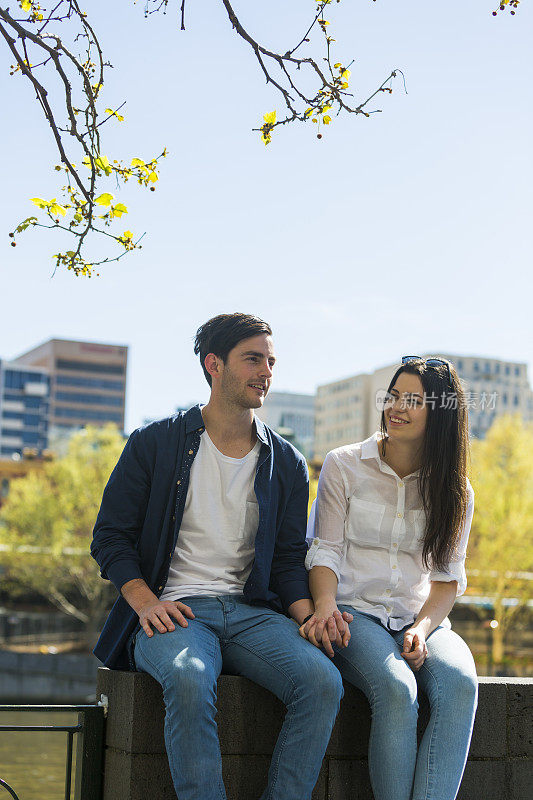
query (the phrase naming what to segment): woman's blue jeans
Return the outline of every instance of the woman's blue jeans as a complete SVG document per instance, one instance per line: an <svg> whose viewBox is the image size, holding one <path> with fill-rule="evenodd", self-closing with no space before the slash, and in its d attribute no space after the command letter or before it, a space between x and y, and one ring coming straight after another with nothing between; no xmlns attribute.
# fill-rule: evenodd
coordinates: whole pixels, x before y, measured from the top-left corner
<svg viewBox="0 0 533 800"><path fill-rule="evenodd" d="M372 718L369 751L369 770L375 800L454 800L458 792L468 753L477 703L477 679L472 655L463 640L451 630L439 626L427 639L428 656L420 670L415 673L401 656L405 628L400 631L390 631L374 617L360 612L347 605L338 605L341 611L348 611L355 616L350 626L351 638L346 649L335 649L334 662L345 679L363 691L371 704ZM417 752L417 722L418 714L417 691L419 686L428 697L431 711L429 721Z"/></svg>
<svg viewBox="0 0 533 800"><path fill-rule="evenodd" d="M267 787L260 800L310 800L343 693L341 676L327 657L299 635L295 622L267 608L250 606L239 596L226 596L182 598L196 616L185 629L177 625L174 631L148 637L142 629L137 635L134 653L137 668L152 675L163 687L166 710L165 725L165 742L174 785L179 800L224 800L226 796L222 778L220 750L215 719L216 682L221 671L247 677L271 691L287 706L287 712L274 751L269 771ZM250 738L254 735L255 719L249 719Z"/></svg>

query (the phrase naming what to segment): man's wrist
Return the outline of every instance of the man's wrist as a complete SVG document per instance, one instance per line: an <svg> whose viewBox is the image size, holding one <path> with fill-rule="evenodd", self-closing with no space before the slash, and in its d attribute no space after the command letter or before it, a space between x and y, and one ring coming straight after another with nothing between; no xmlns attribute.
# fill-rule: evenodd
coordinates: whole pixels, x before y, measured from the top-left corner
<svg viewBox="0 0 533 800"><path fill-rule="evenodd" d="M312 601L306 597L293 602L287 609L290 616L297 622L300 627L303 623L303 619L309 614L312 614L314 609Z"/></svg>
<svg viewBox="0 0 533 800"><path fill-rule="evenodd" d="M128 603L139 616L145 608L151 604L156 603L158 599L143 579L133 579L122 586L121 591L122 595Z"/></svg>

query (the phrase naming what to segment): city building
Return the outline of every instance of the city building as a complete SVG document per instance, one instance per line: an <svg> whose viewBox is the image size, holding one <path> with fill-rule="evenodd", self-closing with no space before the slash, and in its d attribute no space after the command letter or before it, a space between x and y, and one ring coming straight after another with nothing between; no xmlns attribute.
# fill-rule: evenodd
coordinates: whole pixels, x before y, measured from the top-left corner
<svg viewBox="0 0 533 800"><path fill-rule="evenodd" d="M109 422L115 423L120 429L124 430L127 359L128 348L125 346L59 339L51 339L46 342L24 353L12 362L20 366L40 368L49 374L50 383L48 418L49 426L49 439L51 443L86 425L102 425Z"/></svg>
<svg viewBox="0 0 533 800"><path fill-rule="evenodd" d="M323 385L318 386L315 401L315 433L314 454L315 458L322 460L328 451L340 445L364 439L367 428L367 375L361 374Z"/></svg>
<svg viewBox="0 0 533 800"><path fill-rule="evenodd" d="M505 414L520 414L524 421L533 421L533 392L529 383L526 363L509 362L486 357L446 355L442 356L453 362L465 389L468 408L471 435L477 438L484 438L494 419Z"/></svg>
<svg viewBox="0 0 533 800"><path fill-rule="evenodd" d="M315 457L322 460L329 450L342 445L365 439L379 428L381 413L377 399L387 388L398 364L384 367L369 374L362 374L319 386L316 395L315 444ZM474 438L483 438L496 417L509 413L519 413L525 421L533 421L533 392L529 383L526 364L499 360L487 357L465 356L454 354L438 354L454 364L462 383L468 408L470 432Z"/></svg>
<svg viewBox="0 0 533 800"><path fill-rule="evenodd" d="M49 376L46 370L36 367L27 367L0 359L0 459L20 460L24 454L41 455L48 446L48 421L50 390Z"/></svg>
<svg viewBox="0 0 533 800"><path fill-rule="evenodd" d="M313 395L285 392L271 391L266 396L262 408L256 410L256 414L262 421L281 435L290 440L307 458L312 458L314 454L314 407L315 399Z"/></svg>

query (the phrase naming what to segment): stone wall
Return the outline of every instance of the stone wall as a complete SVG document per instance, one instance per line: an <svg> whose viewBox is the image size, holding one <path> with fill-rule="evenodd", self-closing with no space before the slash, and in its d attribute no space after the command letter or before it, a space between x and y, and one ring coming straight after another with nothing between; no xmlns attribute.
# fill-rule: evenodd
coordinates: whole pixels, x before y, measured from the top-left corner
<svg viewBox="0 0 533 800"><path fill-rule="evenodd" d="M94 656L74 654L45 654L23 653L0 649L0 702L16 704L49 703L81 703L94 702L95 694L94 686L99 662Z"/></svg>
<svg viewBox="0 0 533 800"><path fill-rule="evenodd" d="M101 668L98 675L97 696L106 695L109 701L105 743L104 800L144 800L148 797L156 797L160 800L176 800L170 777L163 739L163 701L160 685L146 674L112 671ZM469 758L458 800L530 800L533 793L533 736L531 714L533 703L533 679L481 678L478 710ZM285 713L282 703L264 689L241 677L221 676L218 685L218 724L223 762L224 779L229 800L256 800L264 789L270 756ZM370 715L368 703L361 692L345 684L345 694L312 800L373 800L368 775L367 756ZM426 700L421 697L420 732L425 728L428 711Z"/></svg>

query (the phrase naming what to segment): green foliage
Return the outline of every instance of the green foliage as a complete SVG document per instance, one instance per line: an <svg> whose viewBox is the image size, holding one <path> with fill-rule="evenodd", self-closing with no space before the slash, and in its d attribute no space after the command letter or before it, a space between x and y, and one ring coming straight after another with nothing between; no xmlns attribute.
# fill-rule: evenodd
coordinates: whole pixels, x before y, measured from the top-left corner
<svg viewBox="0 0 533 800"><path fill-rule="evenodd" d="M12 482L7 500L0 510L0 564L6 569L8 580L40 594L62 611L87 623L90 629L95 629L108 605L112 594L108 583L99 578L98 567L89 554L92 531L104 487L123 447L123 439L115 427L110 425L103 428L89 428L72 436L66 455Z"/></svg>
<svg viewBox="0 0 533 800"><path fill-rule="evenodd" d="M503 640L511 622L524 609L531 596L533 569L533 426L522 422L520 416L502 416L493 423L485 440L474 441L472 447L472 481L475 493L475 511L470 539L467 566L469 577L469 593L493 598L495 619L499 622L496 630L497 662L503 658ZM507 605L502 602L504 598L514 598L519 602L515 605Z"/></svg>

